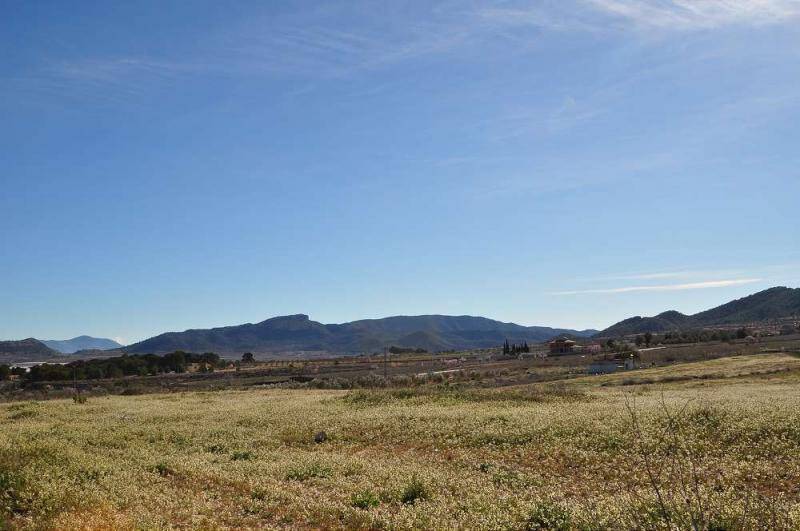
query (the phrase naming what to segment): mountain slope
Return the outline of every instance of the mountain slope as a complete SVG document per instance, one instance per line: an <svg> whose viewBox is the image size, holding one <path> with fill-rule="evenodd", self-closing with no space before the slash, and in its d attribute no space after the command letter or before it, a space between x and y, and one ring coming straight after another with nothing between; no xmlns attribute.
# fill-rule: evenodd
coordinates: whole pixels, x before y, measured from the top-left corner
<svg viewBox="0 0 800 531"><path fill-rule="evenodd" d="M657 333L673 330L678 330L687 327L691 317L685 315L676 311L668 311L653 317L643 317L637 316L626 319L599 333L600 336L623 336L633 334L639 334L648 332Z"/></svg>
<svg viewBox="0 0 800 531"><path fill-rule="evenodd" d="M110 339L102 338L97 338L84 335L67 340L41 340L41 342L50 348L65 354L71 354L81 350L107 350L120 348L122 345Z"/></svg>
<svg viewBox="0 0 800 531"><path fill-rule="evenodd" d="M793 289L785 287L774 287L743 298L738 299L709 310L696 314L691 318L696 326L705 326L717 324L735 324L760 321L796 315L800 315L800 288Z"/></svg>
<svg viewBox="0 0 800 531"><path fill-rule="evenodd" d="M162 334L125 348L126 353L161 353L179 350L198 352L211 351L223 354L244 352L267 353L294 351L324 351L338 353L353 353L378 350L390 345L438 350L481 348L500 345L507 337L510 341L542 341L561 334L570 334L587 337L597 332L593 330L580 331L542 327L529 327L496 321L480 317L431 315L415 316L397 316L380 319L363 320L340 324L324 324L311 320L303 314L273 318L259 323L208 329L191 330Z"/></svg>
<svg viewBox="0 0 800 531"><path fill-rule="evenodd" d="M696 314L688 316L676 311L668 311L653 317L634 317L618 322L596 335L603 337L614 337L648 332L657 333L678 330L736 324L743 324L767 320L800 315L800 288L774 287Z"/></svg>
<svg viewBox="0 0 800 531"><path fill-rule="evenodd" d="M33 338L15 341L0 341L0 364L4 364L24 362L47 361L61 356L61 353L51 349L41 342Z"/></svg>

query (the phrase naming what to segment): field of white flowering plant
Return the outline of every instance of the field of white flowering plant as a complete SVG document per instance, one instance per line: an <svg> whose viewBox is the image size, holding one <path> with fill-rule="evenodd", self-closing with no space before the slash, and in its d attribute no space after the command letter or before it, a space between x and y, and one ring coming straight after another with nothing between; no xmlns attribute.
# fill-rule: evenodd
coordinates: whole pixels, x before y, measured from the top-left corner
<svg viewBox="0 0 800 531"><path fill-rule="evenodd" d="M521 529L790 529L800 527L800 359L786 354L763 354L649 370L547 384L492 390L464 389L443 385L401 389L338 391L276 389L95 397L83 402L71 400L0 404L0 529L162 529L166 528Z"/></svg>

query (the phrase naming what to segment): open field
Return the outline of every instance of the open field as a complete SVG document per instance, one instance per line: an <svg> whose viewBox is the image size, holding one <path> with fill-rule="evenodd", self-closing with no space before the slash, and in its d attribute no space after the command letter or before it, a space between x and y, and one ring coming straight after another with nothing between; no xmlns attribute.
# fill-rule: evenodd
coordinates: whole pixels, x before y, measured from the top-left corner
<svg viewBox="0 0 800 531"><path fill-rule="evenodd" d="M460 388L446 385L399 389L338 391L274 389L92 397L84 405L68 399L0 405L0 510L6 526L14 528L218 528L222 527L303 528L460 528L515 529L544 527L596 529L688 527L790 529L800 525L800 358L775 352L634 371L640 382L623 382L631 373L491 389ZM314 442L317 431L326 431L326 441Z"/></svg>

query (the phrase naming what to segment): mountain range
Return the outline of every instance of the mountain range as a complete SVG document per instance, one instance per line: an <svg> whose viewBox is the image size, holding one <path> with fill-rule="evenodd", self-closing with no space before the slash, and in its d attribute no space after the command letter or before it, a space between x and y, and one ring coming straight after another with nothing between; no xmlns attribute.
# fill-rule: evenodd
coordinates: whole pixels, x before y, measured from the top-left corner
<svg viewBox="0 0 800 531"><path fill-rule="evenodd" d="M597 330L575 330L533 326L529 327L497 321L481 317L432 315L391 317L356 321L340 324L324 324L311 320L307 315L300 314L273 318L257 323L209 329L200 329L166 333L123 348L126 353L163 353L178 350L197 352L215 352L221 354L249 352L264 353L307 351L321 351L339 353L354 353L378 351L387 346L422 348L431 351L485 348L500 345L506 339L512 342L540 342L558 335L566 334L579 337L591 337Z"/></svg>
<svg viewBox="0 0 800 531"><path fill-rule="evenodd" d="M505 341L534 343L565 335L581 338L598 337L615 337L648 332L654 333L729 325L740 325L800 315L800 288L774 287L693 315L688 315L672 310L650 317L638 316L623 320L600 332L596 330L574 330L506 323L481 317L432 315L402 316L362 320L339 324L322 324L302 314L276 317L257 323L165 333L123 348L114 341L84 336L65 341L41 341L31 338L19 341L0 341L0 363L64 359L64 353L72 353L72 358L110 356L126 353L150 353L161 354L178 350L235 355L250 351L256 354L272 354L306 352L345 354L380 351L387 346L422 348L431 352L493 347L500 345Z"/></svg>
<svg viewBox="0 0 800 531"><path fill-rule="evenodd" d="M122 347L122 345L110 339L104 338L97 338L84 335L67 340L42 340L41 342L52 349L65 354L71 354L83 350L104 350L117 349Z"/></svg>
<svg viewBox="0 0 800 531"><path fill-rule="evenodd" d="M800 315L800 288L774 287L693 315L686 315L674 310L664 312L653 317L632 317L619 322L597 334L598 337L615 337L649 332L654 333L729 325L745 324Z"/></svg>

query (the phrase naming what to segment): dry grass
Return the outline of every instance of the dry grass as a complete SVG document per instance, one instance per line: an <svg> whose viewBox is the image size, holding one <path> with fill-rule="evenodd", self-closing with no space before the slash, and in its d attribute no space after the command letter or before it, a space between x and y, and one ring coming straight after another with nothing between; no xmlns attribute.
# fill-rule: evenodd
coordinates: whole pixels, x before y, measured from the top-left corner
<svg viewBox="0 0 800 531"><path fill-rule="evenodd" d="M601 386L631 374L570 380L565 386L541 385L486 391L442 389L376 391L262 390L90 398L84 405L68 400L0 405L0 525L24 528L120 529L253 527L268 528L459 528L516 529L541 527L599 529L680 527L681 522L703 528L795 528L800 526L800 360L776 353L633 372L636 378L655 380L709 373L712 377L635 386ZM313 434L324 429L328 440L315 444ZM635 424L625 404L633 405ZM690 484L691 503L684 502Z"/></svg>

